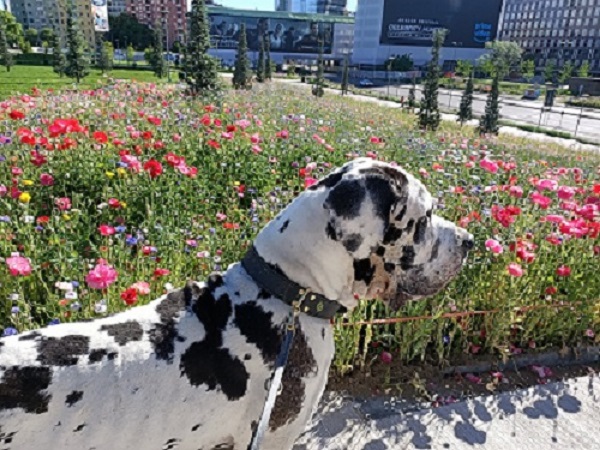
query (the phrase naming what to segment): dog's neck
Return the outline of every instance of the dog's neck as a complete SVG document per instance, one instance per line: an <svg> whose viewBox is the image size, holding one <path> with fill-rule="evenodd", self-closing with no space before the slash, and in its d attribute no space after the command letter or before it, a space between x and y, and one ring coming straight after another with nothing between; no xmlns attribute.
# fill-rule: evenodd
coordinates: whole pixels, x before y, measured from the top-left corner
<svg viewBox="0 0 600 450"><path fill-rule="evenodd" d="M336 301L349 309L354 305L352 288L354 278L353 259L343 247L329 238L326 232L329 216L328 212L323 207L326 195L322 190L312 192L305 192L264 228L255 240L254 245L262 258L269 264L280 269L291 280L301 286L322 295L328 299Z"/></svg>

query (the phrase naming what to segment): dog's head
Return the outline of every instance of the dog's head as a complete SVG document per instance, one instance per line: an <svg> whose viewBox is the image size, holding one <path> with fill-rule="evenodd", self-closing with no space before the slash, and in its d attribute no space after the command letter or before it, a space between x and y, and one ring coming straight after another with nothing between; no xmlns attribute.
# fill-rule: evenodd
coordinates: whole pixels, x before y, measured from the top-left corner
<svg viewBox="0 0 600 450"><path fill-rule="evenodd" d="M440 291L457 275L468 252L474 246L473 237L465 230L433 214L433 202L431 196L421 182L398 167L365 158L360 158L346 164L303 193L259 234L255 244L259 253L269 263L278 266L292 281L318 292L350 309L357 305L356 298L385 300L393 309L408 301L428 297Z"/></svg>

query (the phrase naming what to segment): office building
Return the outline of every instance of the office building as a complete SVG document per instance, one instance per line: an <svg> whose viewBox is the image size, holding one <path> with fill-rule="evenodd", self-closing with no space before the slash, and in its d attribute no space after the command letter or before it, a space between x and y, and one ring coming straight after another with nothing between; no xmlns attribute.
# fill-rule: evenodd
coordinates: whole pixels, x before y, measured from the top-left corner
<svg viewBox="0 0 600 450"><path fill-rule="evenodd" d="M449 69L455 65L457 60L467 60L474 61L486 52L485 47L486 43L496 39L499 19L503 0L358 0L355 18L353 64L380 66L392 57L408 54L417 66L424 66L431 58L431 50L433 34L438 29L448 29L448 33L441 54L441 58Z"/></svg>
<svg viewBox="0 0 600 450"><path fill-rule="evenodd" d="M107 3L108 15L111 16L117 16L121 14L126 12L127 0L108 0Z"/></svg>
<svg viewBox="0 0 600 450"><path fill-rule="evenodd" d="M346 10L347 0L276 0L275 5L276 11L286 12L322 14L341 15L346 14Z"/></svg>
<svg viewBox="0 0 600 450"><path fill-rule="evenodd" d="M591 70L596 72L600 71L600 0L505 0L505 5L501 23L500 39L517 42L523 48L525 55L533 58L539 70L551 60L559 68L567 62L571 62L574 66L579 66L585 61L589 61Z"/></svg>

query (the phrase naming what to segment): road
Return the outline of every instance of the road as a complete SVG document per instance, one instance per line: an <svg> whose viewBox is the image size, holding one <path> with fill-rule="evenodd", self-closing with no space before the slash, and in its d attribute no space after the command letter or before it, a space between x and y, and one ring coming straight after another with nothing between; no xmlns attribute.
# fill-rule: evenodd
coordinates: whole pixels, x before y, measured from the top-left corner
<svg viewBox="0 0 600 450"><path fill-rule="evenodd" d="M555 130L567 132L573 136L595 142L600 144L600 111L570 107L559 105L550 108L543 108L542 101L531 101L502 96L500 104L500 115L503 120L538 126ZM456 112L459 108L462 92L440 89L439 96L440 110ZM387 95L408 98L409 86L383 86L369 89ZM478 116L484 114L487 95L482 94L474 94L473 107L474 114ZM416 98L420 97L419 91Z"/></svg>

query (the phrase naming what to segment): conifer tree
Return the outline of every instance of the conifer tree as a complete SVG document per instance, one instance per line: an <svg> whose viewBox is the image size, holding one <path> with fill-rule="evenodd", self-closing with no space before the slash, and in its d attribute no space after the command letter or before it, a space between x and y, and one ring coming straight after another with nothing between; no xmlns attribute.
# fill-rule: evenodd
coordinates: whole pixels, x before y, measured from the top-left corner
<svg viewBox="0 0 600 450"><path fill-rule="evenodd" d="M424 86L423 98L420 103L419 120L419 126L423 129L437 130L441 120L440 115L438 101L438 96L440 72L439 62L440 58L440 51L446 36L448 30L440 29L435 31L433 38L432 58L429 64L427 75Z"/></svg>
<svg viewBox="0 0 600 450"><path fill-rule="evenodd" d="M208 19L205 0L192 0L191 9L189 14L190 22L189 32L185 54L185 61L184 65L185 79L189 87L192 94L205 93L219 89L218 78L218 64L217 60L209 55L210 41Z"/></svg>
<svg viewBox="0 0 600 450"><path fill-rule="evenodd" d="M166 64L163 53L163 38L162 27L158 20L155 24L153 31L153 44L150 62L153 69L154 74L159 78L161 78L167 74L167 69Z"/></svg>
<svg viewBox="0 0 600 450"><path fill-rule="evenodd" d="M410 89L409 88L408 99L408 106L411 110L415 108L416 106L416 77L413 76L412 81L412 85Z"/></svg>
<svg viewBox="0 0 600 450"><path fill-rule="evenodd" d="M251 80L252 76L251 72L250 63L247 52L247 36L245 23L242 23L241 25L238 43L238 50L235 63L233 78L233 85L235 89L249 89L251 86Z"/></svg>
<svg viewBox="0 0 600 450"><path fill-rule="evenodd" d="M265 34L264 38L265 52L265 80L272 80L272 63L270 51L270 39L268 34Z"/></svg>
<svg viewBox="0 0 600 450"><path fill-rule="evenodd" d="M12 55L9 51L9 47L7 37L6 29L4 24L2 20L0 20L0 65L5 66L7 72L10 72L11 67L14 63Z"/></svg>
<svg viewBox="0 0 600 450"><path fill-rule="evenodd" d="M472 119L473 117L472 105L473 101L473 93L474 89L473 74L471 73L468 78L465 90L461 99L460 107L459 112L459 120L462 126L465 122Z"/></svg>
<svg viewBox="0 0 600 450"><path fill-rule="evenodd" d="M486 103L485 113L480 122L480 133L491 133L496 134L498 133L499 119L499 81L500 75L497 69L493 75L492 88Z"/></svg>
<svg viewBox="0 0 600 450"><path fill-rule="evenodd" d="M66 67L66 57L62 50L60 43L60 36L56 34L53 37L53 54L52 59L53 71L59 75L62 78L65 73Z"/></svg>
<svg viewBox="0 0 600 450"><path fill-rule="evenodd" d="M78 22L73 13L75 9L71 1L68 7L66 24L67 34L67 43L68 49L66 59L65 73L68 77L76 79L77 84L90 73L89 68L89 61L83 41L78 28Z"/></svg>
<svg viewBox="0 0 600 450"><path fill-rule="evenodd" d="M259 50L257 66L256 73L256 79L259 83L263 83L265 80L265 45L264 40L265 42L264 36L258 36L259 44Z"/></svg>
<svg viewBox="0 0 600 450"><path fill-rule="evenodd" d="M313 84L312 92L314 96L321 97L324 95L324 60L323 56L324 50L324 44L323 39L319 39L319 45L317 77L314 86Z"/></svg>
<svg viewBox="0 0 600 450"><path fill-rule="evenodd" d="M342 75L342 80L341 85L342 95L346 95L348 93L349 83L349 63L348 56L346 56L344 60L344 63Z"/></svg>

